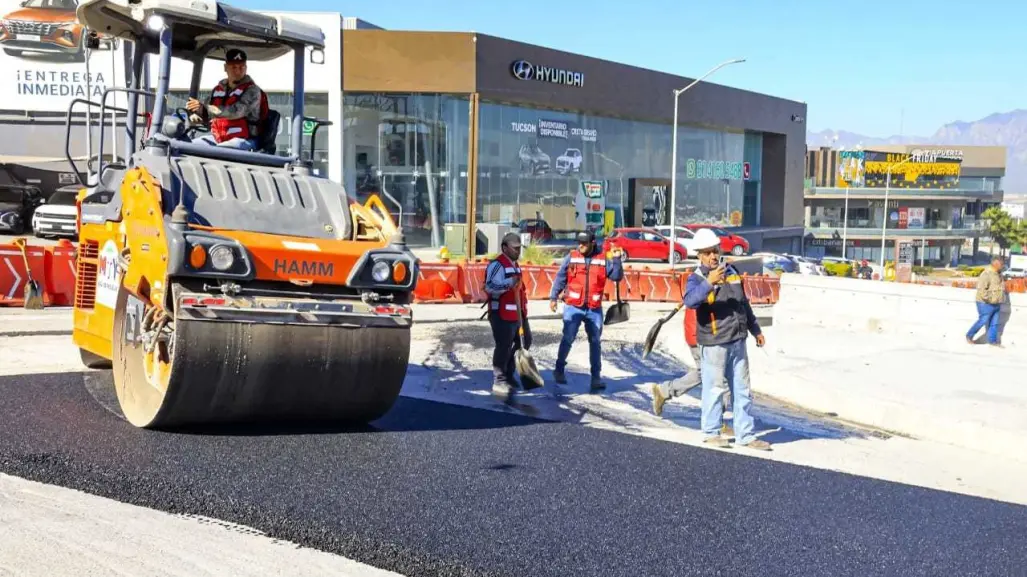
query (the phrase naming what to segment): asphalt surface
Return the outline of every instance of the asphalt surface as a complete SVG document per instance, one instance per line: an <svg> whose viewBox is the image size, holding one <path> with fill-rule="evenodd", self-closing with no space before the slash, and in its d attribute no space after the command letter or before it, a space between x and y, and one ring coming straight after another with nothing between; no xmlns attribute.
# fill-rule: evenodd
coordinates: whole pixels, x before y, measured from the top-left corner
<svg viewBox="0 0 1027 577"><path fill-rule="evenodd" d="M102 373L85 381L100 401L88 392L81 373L0 377L0 472L84 491L169 512L199 514L249 526L285 539L411 576L532 575L674 576L709 575L937 576L1022 575L1027 562L1027 508L1018 506L743 456L742 449L714 451L565 423L540 422L519 416L403 398L376 426L357 430L240 429L170 433L135 430L101 403L112 404Z"/></svg>

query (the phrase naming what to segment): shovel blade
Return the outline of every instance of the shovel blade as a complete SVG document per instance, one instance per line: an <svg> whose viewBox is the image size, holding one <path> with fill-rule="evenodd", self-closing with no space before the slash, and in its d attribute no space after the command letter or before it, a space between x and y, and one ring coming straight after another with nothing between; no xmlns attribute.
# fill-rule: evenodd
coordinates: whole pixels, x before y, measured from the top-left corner
<svg viewBox="0 0 1027 577"><path fill-rule="evenodd" d="M39 310L44 308L42 292L37 281L33 280L28 280L24 289L24 308L26 309Z"/></svg>
<svg viewBox="0 0 1027 577"><path fill-rule="evenodd" d="M646 358L652 350L654 346L661 328L665 321L661 318L650 329L645 340L643 351L642 358Z"/></svg>
<svg viewBox="0 0 1027 577"><path fill-rule="evenodd" d="M603 325L609 325L621 323L630 320L630 307L628 302L621 302L610 306L607 310Z"/></svg>
<svg viewBox="0 0 1027 577"><path fill-rule="evenodd" d="M518 349L515 353L515 366L522 380L522 385L525 390L530 390L544 386L544 381L539 372L532 356L523 349Z"/></svg>

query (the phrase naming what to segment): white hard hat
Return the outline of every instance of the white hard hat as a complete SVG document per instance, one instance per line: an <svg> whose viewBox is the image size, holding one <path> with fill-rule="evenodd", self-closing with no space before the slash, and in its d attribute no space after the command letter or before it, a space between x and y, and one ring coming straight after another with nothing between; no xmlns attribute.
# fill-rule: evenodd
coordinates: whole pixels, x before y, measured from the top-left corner
<svg viewBox="0 0 1027 577"><path fill-rule="evenodd" d="M713 231L707 228L700 228L694 235L689 244L689 247L692 252L696 252L720 246L720 239Z"/></svg>

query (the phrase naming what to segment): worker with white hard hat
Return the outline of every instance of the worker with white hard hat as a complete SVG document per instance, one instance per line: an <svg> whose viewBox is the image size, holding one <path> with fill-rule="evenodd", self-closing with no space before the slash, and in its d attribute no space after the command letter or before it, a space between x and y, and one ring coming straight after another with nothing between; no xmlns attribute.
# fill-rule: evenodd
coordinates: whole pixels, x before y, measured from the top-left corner
<svg viewBox="0 0 1027 577"><path fill-rule="evenodd" d="M685 307L696 310L696 339L700 349L702 390L701 411L701 426L705 443L720 447L729 447L728 441L721 433L723 403L722 396L729 389L733 400L733 427L737 445L760 450L770 450L770 444L754 436L754 420L751 414L752 399L746 341L749 333L755 337L757 346L764 347L765 339L746 295L740 274L731 263L721 263L720 240L712 230L704 228L696 232L690 244L701 263L688 277L683 301Z"/></svg>

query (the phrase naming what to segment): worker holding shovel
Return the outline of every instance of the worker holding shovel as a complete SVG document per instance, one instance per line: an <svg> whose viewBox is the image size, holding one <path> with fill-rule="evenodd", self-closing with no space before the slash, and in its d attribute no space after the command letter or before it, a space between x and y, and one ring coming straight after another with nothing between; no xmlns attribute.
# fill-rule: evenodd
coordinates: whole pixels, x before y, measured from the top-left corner
<svg viewBox="0 0 1027 577"><path fill-rule="evenodd" d="M592 231L577 233L578 249L570 251L563 261L552 286L550 298L550 310L556 313L559 295L564 292L563 332L555 365L554 378L557 384L567 384L565 371L567 356L583 322L588 340L591 375L591 391L595 392L606 388L601 379L601 334L604 321L602 302L606 280L618 282L623 278L622 251L618 246L611 251L609 260L599 251Z"/></svg>
<svg viewBox="0 0 1027 577"><path fill-rule="evenodd" d="M489 296L487 312L495 344L492 362L494 376L492 394L506 401L511 401L516 383L514 375L516 354L522 349L530 349L532 340L530 326L527 319L527 293L521 277L521 269L517 263L521 252L520 235L508 232L501 241L501 253L489 263L486 269L485 289ZM528 390L541 386L541 378L524 375L524 370L517 368L522 375L523 389ZM530 373L538 373L529 357Z"/></svg>
<svg viewBox="0 0 1027 577"><path fill-rule="evenodd" d="M720 447L728 447L728 441L721 434L723 404L722 395L729 389L733 400L733 426L737 445L760 450L770 450L770 443L754 437L754 420L750 412L752 403L749 366L747 354L746 341L749 334L754 336L758 347L765 346L765 339L745 293L741 277L730 263L721 263L720 240L710 229L700 229L690 243L698 253L700 264L688 278L683 302L684 306L696 312L696 339L700 349L702 390L701 407L701 426L705 443Z"/></svg>

